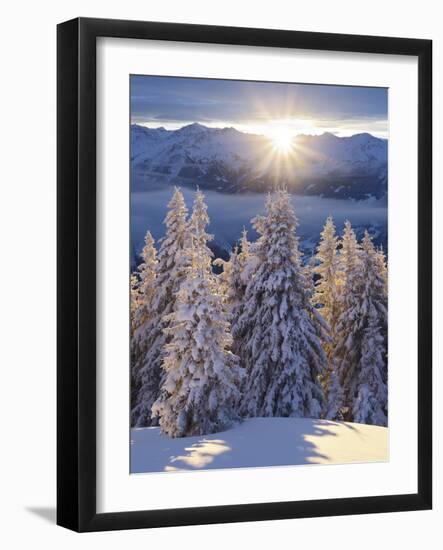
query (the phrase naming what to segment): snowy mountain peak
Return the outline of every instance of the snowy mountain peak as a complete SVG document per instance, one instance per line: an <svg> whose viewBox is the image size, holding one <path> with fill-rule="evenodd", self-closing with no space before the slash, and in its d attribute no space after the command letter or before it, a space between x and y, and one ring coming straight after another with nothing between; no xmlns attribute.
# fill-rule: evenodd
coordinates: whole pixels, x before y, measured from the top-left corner
<svg viewBox="0 0 443 550"><path fill-rule="evenodd" d="M320 136L309 136L313 138L317 137L324 140L335 140L340 139L339 137L334 134L330 132L323 132L325 133L318 135Z"/></svg>
<svg viewBox="0 0 443 550"><path fill-rule="evenodd" d="M197 122L187 125L184 126L177 130L176 131L177 133L182 134L193 134L209 130L209 128Z"/></svg>

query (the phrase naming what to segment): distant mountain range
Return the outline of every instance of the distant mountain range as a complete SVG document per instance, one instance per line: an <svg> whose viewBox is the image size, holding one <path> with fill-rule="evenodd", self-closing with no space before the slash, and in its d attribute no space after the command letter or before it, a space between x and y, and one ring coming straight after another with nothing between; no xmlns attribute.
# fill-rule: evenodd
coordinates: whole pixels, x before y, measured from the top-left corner
<svg viewBox="0 0 443 550"><path fill-rule="evenodd" d="M195 123L176 130L167 130L163 128L149 128L138 125L131 125L131 165L135 190L149 190L151 186L167 184L191 185L224 193L264 192L274 189L276 185L285 184L289 191L302 195L314 195L332 198L363 200L369 198L384 199L387 193L387 141L365 133L358 134L348 137L338 137L330 133L315 136L299 135L294 138L292 152L286 155L278 152L268 137L240 132L233 128L211 128Z"/></svg>

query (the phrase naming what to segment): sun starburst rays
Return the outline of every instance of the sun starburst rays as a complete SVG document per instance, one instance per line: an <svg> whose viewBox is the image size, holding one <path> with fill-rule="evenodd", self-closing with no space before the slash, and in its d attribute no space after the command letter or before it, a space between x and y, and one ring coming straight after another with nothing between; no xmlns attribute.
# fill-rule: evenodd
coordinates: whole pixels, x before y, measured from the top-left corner
<svg viewBox="0 0 443 550"><path fill-rule="evenodd" d="M273 147L277 152L285 155L290 153L292 151L294 140L294 135L289 128L285 127L281 127L273 130L268 134L272 142Z"/></svg>

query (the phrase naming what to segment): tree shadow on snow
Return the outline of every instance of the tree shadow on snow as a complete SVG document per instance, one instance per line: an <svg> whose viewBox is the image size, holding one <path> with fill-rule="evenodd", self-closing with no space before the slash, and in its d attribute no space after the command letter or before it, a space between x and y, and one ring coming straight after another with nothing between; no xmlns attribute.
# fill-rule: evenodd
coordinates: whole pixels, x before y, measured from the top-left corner
<svg viewBox="0 0 443 550"><path fill-rule="evenodd" d="M325 448L332 448L337 445L337 428L345 424L326 420L283 418L249 418L227 431L199 437L190 437L173 439L160 433L158 428L132 430L131 473L163 471L192 471L206 469L238 468L331 463L331 457L325 453Z"/></svg>

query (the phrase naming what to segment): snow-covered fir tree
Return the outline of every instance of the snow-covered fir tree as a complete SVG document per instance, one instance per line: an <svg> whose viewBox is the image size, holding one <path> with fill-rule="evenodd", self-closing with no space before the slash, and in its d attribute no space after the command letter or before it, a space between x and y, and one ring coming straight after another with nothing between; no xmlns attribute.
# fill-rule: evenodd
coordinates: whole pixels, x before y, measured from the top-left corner
<svg viewBox="0 0 443 550"><path fill-rule="evenodd" d="M240 263L243 268L247 265L250 259L251 244L248 239L247 232L246 228L244 227L242 232L242 236L240 240L240 252L239 250Z"/></svg>
<svg viewBox="0 0 443 550"><path fill-rule="evenodd" d="M132 273L130 277L130 309L131 331L131 339L137 325L136 324L136 315L139 305L139 279L136 274Z"/></svg>
<svg viewBox="0 0 443 550"><path fill-rule="evenodd" d="M353 404L353 416L355 422L387 426L387 407L388 394L387 387L387 271L383 252L376 250L367 231L366 230L361 244L362 254L362 272L364 283L364 290L362 298L362 316L366 316L362 338L362 344L357 396Z"/></svg>
<svg viewBox="0 0 443 550"><path fill-rule="evenodd" d="M325 405L323 415L324 418L330 420L343 420L344 416L344 406L345 402L344 397L344 391L337 368L329 366L325 376L322 380L325 393Z"/></svg>
<svg viewBox="0 0 443 550"><path fill-rule="evenodd" d="M155 242L149 230L145 237L145 243L142 252L142 262L138 267L138 277L139 279L136 290L134 309L134 327L135 333L141 327L145 325L152 318L153 314L152 302L156 291L157 261L157 253L155 247ZM132 305L132 292L131 294L131 307Z"/></svg>
<svg viewBox="0 0 443 550"><path fill-rule="evenodd" d="M305 278L296 234L297 220L287 191L279 191L273 196L268 196L266 204L266 215L258 218L254 225L260 237L253 249L256 259L256 269L246 288L243 310L239 318L234 320L235 333L240 340L241 360L246 369L246 374L241 408L244 416L277 416L320 417L323 404L323 393L319 378L326 364L326 357L321 345L322 327L318 314L312 305L307 290L309 285Z"/></svg>
<svg viewBox="0 0 443 550"><path fill-rule="evenodd" d="M342 312L338 325L339 336L336 351L336 355L339 361L339 369L346 410L345 419L359 422L382 425L387 425L387 376L386 343L384 328L387 316L386 279L380 267L380 258L366 230L360 248L349 222L346 223L342 245L342 260L344 279L342 298Z"/></svg>
<svg viewBox="0 0 443 550"><path fill-rule="evenodd" d="M361 280L361 258L357 238L350 222L346 221L341 241L340 260L340 267L343 282L341 292L341 313L337 324L336 343L334 354L337 364L339 381L343 391L342 399L343 403L342 411L346 420L352 420L352 408L351 404L352 398L345 384L349 381L349 373L355 371L358 360L358 352L353 343L358 340L357 313L359 305L358 294L358 286Z"/></svg>
<svg viewBox="0 0 443 550"><path fill-rule="evenodd" d="M155 290L152 300L152 317L140 333L140 359L135 366L136 373L136 380L135 385L139 387L132 412L132 425L140 427L154 425L158 422L152 416L152 405L159 395L162 377L162 364L165 346L169 338L168 334L165 330L169 325L169 316L175 307L176 296L183 281L188 260L186 249L189 244L189 237L187 217L187 209L182 192L176 187L168 207L168 211L164 222L166 226L166 233L161 243L157 258Z"/></svg>
<svg viewBox="0 0 443 550"><path fill-rule="evenodd" d="M236 408L240 394L239 390L241 374L237 358L230 350L232 342L222 296L218 291L218 287L211 269L211 253L206 243L212 237L206 233L206 227L209 221L202 192L197 192L190 224L190 247L188 251L190 265L186 270L186 276L179 292L175 310L167 317L170 325L165 331L171 338L165 349L163 365L165 375L160 396L152 408L153 415L159 416L159 422L162 432L172 437L179 437L208 434L227 429L237 419Z"/></svg>
<svg viewBox="0 0 443 550"><path fill-rule="evenodd" d="M250 244L247 237L247 232L244 227L239 245L235 247L231 253L228 262L219 258L214 261L214 265L218 265L223 267L223 272L219 275L220 287L225 299L229 318L237 318L243 303L249 273L248 266L251 257L250 250Z"/></svg>
<svg viewBox="0 0 443 550"><path fill-rule="evenodd" d="M385 253L382 247L379 247L376 251L376 255L375 259L376 267L378 274L383 284L381 287L381 290L379 294L379 299L383 305L383 309L381 313L382 319L382 323L383 336L386 346L386 352L387 354L388 330L388 318L387 314L388 310L388 272Z"/></svg>
<svg viewBox="0 0 443 550"><path fill-rule="evenodd" d="M377 267L382 278L384 283L384 291L387 297L388 287L388 272L386 260L386 256L382 246L376 249L376 259Z"/></svg>
<svg viewBox="0 0 443 550"><path fill-rule="evenodd" d="M209 241L213 240L213 235L207 233L206 230L210 220L207 211L207 206L204 199L204 194L197 188L193 205L193 209L189 224L189 228L188 237L190 245L189 255L192 259L196 252L199 257L200 264L210 276L213 282L213 277L211 269L213 254L207 244Z"/></svg>
<svg viewBox="0 0 443 550"><path fill-rule="evenodd" d="M320 241L317 249L315 272L319 277L315 287L313 301L315 305L320 307L319 311L328 324L328 338L322 342L328 359L328 366L322 380L326 397L324 416L328 419L341 419L341 409L343 405L343 394L337 370L337 364L334 352L337 341L337 326L341 311L340 289L341 283L340 263L337 250L338 244L338 239L333 219L329 216L320 235Z"/></svg>
<svg viewBox="0 0 443 550"><path fill-rule="evenodd" d="M136 326L136 313L139 306L139 279L137 275L133 273L130 278L130 362L131 384L131 411L135 404L139 389L138 378L136 375L136 365L138 364L140 357L140 344L139 339L134 337Z"/></svg>
<svg viewBox="0 0 443 550"><path fill-rule="evenodd" d="M145 237L145 243L142 253L142 261L137 270L137 274L131 274L131 292L130 296L131 324L131 407L135 406L140 388L140 379L138 370L142 364L144 351L144 342L145 332L147 327L154 317L152 302L156 287L156 275L157 265L156 252L154 240L149 230Z"/></svg>
<svg viewBox="0 0 443 550"><path fill-rule="evenodd" d="M337 252L338 240L334 223L332 217L329 216L321 233L316 256L317 264L315 271L319 277L315 287L314 303L320 306L321 314L328 323L332 340L334 341L338 320L340 313L340 264ZM332 346L328 346L330 352Z"/></svg>
<svg viewBox="0 0 443 550"><path fill-rule="evenodd" d="M225 260L221 258L217 258L213 261L213 265L222 268L222 272L217 277L219 286L219 290L223 297L227 309L231 309L231 305L232 301L235 297L231 283L232 277L238 261L238 246L235 246L229 255L229 259Z"/></svg>
<svg viewBox="0 0 443 550"><path fill-rule="evenodd" d="M388 396L386 380L386 367L384 351L384 339L381 333L379 315L375 307L370 304L367 316L367 326L363 330L361 349L361 353L360 366L358 378L358 390L352 406L353 421L358 423L373 424L383 426L387 426L387 402Z"/></svg>

